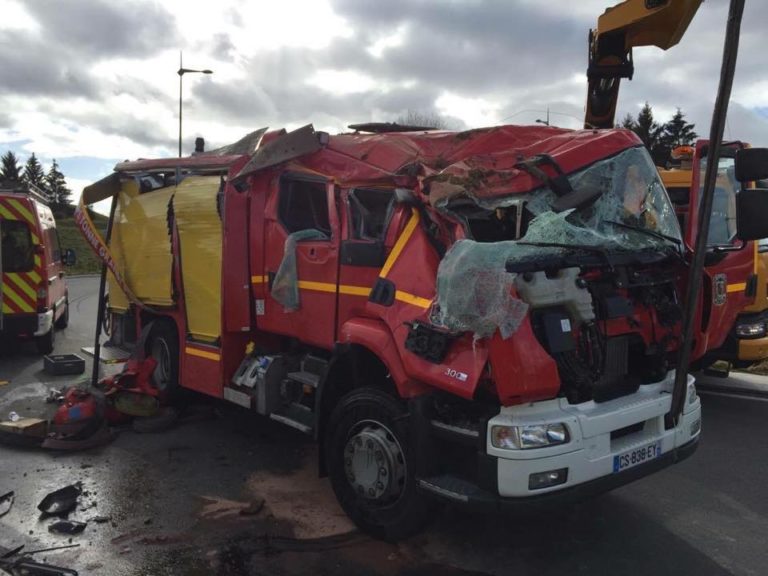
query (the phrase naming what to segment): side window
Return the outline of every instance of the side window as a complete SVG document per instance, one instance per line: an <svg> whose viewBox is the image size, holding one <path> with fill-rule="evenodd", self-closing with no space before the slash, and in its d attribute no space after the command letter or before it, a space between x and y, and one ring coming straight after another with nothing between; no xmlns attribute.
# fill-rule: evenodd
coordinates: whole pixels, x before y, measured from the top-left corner
<svg viewBox="0 0 768 576"><path fill-rule="evenodd" d="M51 247L51 251L52 257L53 262L61 262L61 250L59 237L56 228L50 228L45 231L45 242Z"/></svg>
<svg viewBox="0 0 768 576"><path fill-rule="evenodd" d="M355 189L349 192L350 237L354 239L380 241L384 238L394 202L394 191L386 189Z"/></svg>
<svg viewBox="0 0 768 576"><path fill-rule="evenodd" d="M4 220L1 227L2 233L2 263L4 272L28 272L33 270L34 266L34 252L30 230L26 223L20 221L10 220Z"/></svg>
<svg viewBox="0 0 768 576"><path fill-rule="evenodd" d="M278 218L289 233L305 230L318 230L330 237L331 231L328 209L328 203L325 183L285 179L281 184L278 212Z"/></svg>

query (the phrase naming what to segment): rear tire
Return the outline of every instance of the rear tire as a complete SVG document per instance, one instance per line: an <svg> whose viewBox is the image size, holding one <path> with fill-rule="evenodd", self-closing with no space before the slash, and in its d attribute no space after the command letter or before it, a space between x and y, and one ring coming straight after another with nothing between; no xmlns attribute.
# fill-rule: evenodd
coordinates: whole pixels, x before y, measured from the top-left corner
<svg viewBox="0 0 768 576"><path fill-rule="evenodd" d="M396 399L379 389L366 387L351 392L342 398L331 415L325 439L326 464L333 489L341 506L358 527L375 537L391 541L397 541L417 533L426 525L436 508L434 503L418 492L416 484L414 456L408 443L408 421L406 411Z"/></svg>
<svg viewBox="0 0 768 576"><path fill-rule="evenodd" d="M39 353L45 355L52 353L54 349L55 343L55 323L52 323L51 327L48 333L41 336L37 336L35 340L37 348Z"/></svg>
<svg viewBox="0 0 768 576"><path fill-rule="evenodd" d="M179 348L176 328L170 320L156 320L147 340L145 352L147 356L153 357L157 363L151 378L152 385L159 391L161 403L172 404L178 400L181 394L181 388L178 381L179 367Z"/></svg>

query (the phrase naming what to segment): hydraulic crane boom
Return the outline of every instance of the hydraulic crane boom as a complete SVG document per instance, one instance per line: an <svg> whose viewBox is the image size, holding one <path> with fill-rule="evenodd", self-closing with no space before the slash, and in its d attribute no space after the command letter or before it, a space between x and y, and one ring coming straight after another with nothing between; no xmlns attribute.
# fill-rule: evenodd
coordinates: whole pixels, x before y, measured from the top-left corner
<svg viewBox="0 0 768 576"><path fill-rule="evenodd" d="M685 32L703 0L626 0L616 6L608 9L598 18L597 28L589 32L588 94L584 125L589 128L612 128L615 121L615 113L621 79L631 79L634 71L632 49L638 46L656 46L665 50L677 44Z"/></svg>

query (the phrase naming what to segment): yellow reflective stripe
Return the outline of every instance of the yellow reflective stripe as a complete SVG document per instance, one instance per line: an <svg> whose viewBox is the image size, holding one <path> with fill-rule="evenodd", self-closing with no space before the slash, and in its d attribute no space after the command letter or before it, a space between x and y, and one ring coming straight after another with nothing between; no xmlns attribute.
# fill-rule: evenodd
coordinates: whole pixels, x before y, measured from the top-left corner
<svg viewBox="0 0 768 576"><path fill-rule="evenodd" d="M261 275L263 276L254 275L256 276L251 276L251 280L252 284L257 284L266 283L267 281L267 276Z"/></svg>
<svg viewBox="0 0 768 576"><path fill-rule="evenodd" d="M40 267L42 263L39 255L35 255L34 257L34 261L35 267Z"/></svg>
<svg viewBox="0 0 768 576"><path fill-rule="evenodd" d="M9 306L7 303L3 302L2 305L2 310L4 314L11 314L15 312L9 307Z"/></svg>
<svg viewBox="0 0 768 576"><path fill-rule="evenodd" d="M16 199L8 199L8 203L20 213L30 224L34 225L36 224L35 219L33 214L29 212L25 206Z"/></svg>
<svg viewBox="0 0 768 576"><path fill-rule="evenodd" d="M3 294L8 298L14 302L20 309L26 312L34 312L34 309L30 306L14 292L12 288L7 283L3 283Z"/></svg>
<svg viewBox="0 0 768 576"><path fill-rule="evenodd" d="M379 275L382 278L386 278L391 269L410 238L419 221L419 212L414 208L412 208L412 216L408 223L396 242Z"/></svg>
<svg viewBox="0 0 768 576"><path fill-rule="evenodd" d="M16 274L7 274L7 278L13 281L15 285L28 295L32 300L37 300L37 295L34 289L28 285L25 281Z"/></svg>
<svg viewBox="0 0 768 576"><path fill-rule="evenodd" d="M298 280L298 287L301 289L305 289L318 291L335 293L337 289L335 284L319 282L312 281L308 281Z"/></svg>
<svg viewBox="0 0 768 576"><path fill-rule="evenodd" d="M31 235L33 244L38 245L40 244L40 240L39 238L36 234L32 233Z"/></svg>
<svg viewBox="0 0 768 576"><path fill-rule="evenodd" d="M28 274L36 284L40 282L41 278L39 274L36 273L38 272L33 271L32 272L28 272Z"/></svg>
<svg viewBox="0 0 768 576"><path fill-rule="evenodd" d="M0 205L0 214L4 219L9 220L17 220L16 216L10 212L1 204Z"/></svg>
<svg viewBox="0 0 768 576"><path fill-rule="evenodd" d="M347 285L339 285L339 291L341 294L359 296L363 296L367 297L370 295L371 289L370 287L355 286Z"/></svg>
<svg viewBox="0 0 768 576"><path fill-rule="evenodd" d="M734 283L736 284L731 284L727 285L727 293L744 291L746 288L747 284L745 283Z"/></svg>
<svg viewBox="0 0 768 576"><path fill-rule="evenodd" d="M754 261L753 272L756 276L758 274L759 264L759 252L758 248L759 248L758 242L754 242Z"/></svg>
<svg viewBox="0 0 768 576"><path fill-rule="evenodd" d="M395 299L402 302L426 309L430 307L432 303L432 300L421 297L397 290L396 289L395 295Z"/></svg>
<svg viewBox="0 0 768 576"><path fill-rule="evenodd" d="M211 352L190 347L186 347L185 350L187 354L215 361L220 361L221 356L217 353Z"/></svg>

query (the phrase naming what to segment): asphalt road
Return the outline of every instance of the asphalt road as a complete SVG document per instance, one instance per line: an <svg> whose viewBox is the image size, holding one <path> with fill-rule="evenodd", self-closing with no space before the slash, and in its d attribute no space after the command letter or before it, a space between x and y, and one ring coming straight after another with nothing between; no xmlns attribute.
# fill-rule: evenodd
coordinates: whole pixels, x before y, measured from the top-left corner
<svg viewBox="0 0 768 576"><path fill-rule="evenodd" d="M541 516L476 515L448 507L423 534L397 545L378 542L354 532L333 498L327 481L315 478L316 450L302 435L221 403L202 403L191 419L164 433L141 435L125 427L109 445L82 453L56 453L0 446L0 494L14 489L17 496L11 511L0 519L0 546L26 545L28 550L66 544L70 538L48 533L49 520L39 518L36 505L48 491L79 480L87 492L71 519L90 520L84 533L71 539L80 547L37 555L41 559L80 570L80 574L139 575L352 574L411 575L522 574L659 575L757 575L766 574L768 529L768 401L745 395L735 388L766 389L768 379L737 377L708 383L726 388L703 394L703 435L699 451L687 461L599 498ZM0 378L11 382L0 388L0 418L13 409L23 415L49 414L52 408L43 401L48 389L83 378L51 378L42 373L42 363L31 344L0 356ZM73 309L70 327L59 336L57 352L77 352L82 345L91 345L98 283L94 277L70 280Z"/></svg>

